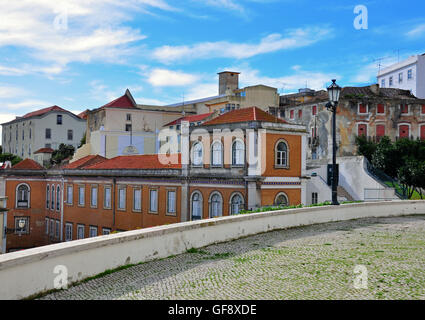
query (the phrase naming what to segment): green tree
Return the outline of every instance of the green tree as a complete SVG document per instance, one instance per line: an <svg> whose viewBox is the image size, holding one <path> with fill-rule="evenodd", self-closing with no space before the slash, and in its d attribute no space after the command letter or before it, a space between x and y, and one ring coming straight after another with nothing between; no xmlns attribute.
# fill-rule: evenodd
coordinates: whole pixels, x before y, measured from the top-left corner
<svg viewBox="0 0 425 320"><path fill-rule="evenodd" d="M367 137L363 135L359 136L356 136L356 143L358 147L358 154L361 155L365 156L369 161L372 161L372 157L376 149L376 143L372 142L373 141L368 141Z"/></svg>
<svg viewBox="0 0 425 320"><path fill-rule="evenodd" d="M63 160L68 158L69 157L73 156L75 149L72 145L66 145L62 143L61 145L60 143L59 149L54 151L52 155L51 162L53 164L60 164Z"/></svg>
<svg viewBox="0 0 425 320"><path fill-rule="evenodd" d="M12 161L11 162L12 166L17 164L18 163L22 161L22 159L18 156L8 153L4 153L0 154L0 162Z"/></svg>

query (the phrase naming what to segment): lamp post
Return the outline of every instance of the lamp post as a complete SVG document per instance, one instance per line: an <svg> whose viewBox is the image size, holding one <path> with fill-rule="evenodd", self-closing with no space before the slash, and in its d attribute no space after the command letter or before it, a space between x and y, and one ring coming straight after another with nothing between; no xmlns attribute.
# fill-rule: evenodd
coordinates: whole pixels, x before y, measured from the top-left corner
<svg viewBox="0 0 425 320"><path fill-rule="evenodd" d="M331 111L333 115L332 124L333 148L332 174L332 205L339 205L337 198L337 190L338 180L336 158L336 115L337 107L340 95L341 89L336 83L334 78L331 85L327 89L329 96L330 102L326 104L326 108Z"/></svg>

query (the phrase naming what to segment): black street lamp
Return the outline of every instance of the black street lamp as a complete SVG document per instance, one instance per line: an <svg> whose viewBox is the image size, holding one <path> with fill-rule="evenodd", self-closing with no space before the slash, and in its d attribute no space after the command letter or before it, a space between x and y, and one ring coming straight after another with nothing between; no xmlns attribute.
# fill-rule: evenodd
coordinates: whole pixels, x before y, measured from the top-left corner
<svg viewBox="0 0 425 320"><path fill-rule="evenodd" d="M327 89L329 96L330 102L326 104L326 108L331 111L333 115L332 124L333 146L333 152L332 173L332 205L339 205L337 198L338 175L337 171L336 158L336 112L341 90L342 88L337 85L334 78L331 85Z"/></svg>

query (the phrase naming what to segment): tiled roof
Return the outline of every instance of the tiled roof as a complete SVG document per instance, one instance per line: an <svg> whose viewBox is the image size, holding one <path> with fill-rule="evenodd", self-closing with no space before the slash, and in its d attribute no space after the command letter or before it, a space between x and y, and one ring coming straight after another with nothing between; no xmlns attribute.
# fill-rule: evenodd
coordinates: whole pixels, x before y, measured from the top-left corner
<svg viewBox="0 0 425 320"><path fill-rule="evenodd" d="M234 123L247 122L257 121L262 122L268 122L288 124L289 123L272 115L264 111L257 107L251 107L249 108L244 108L230 111L209 121L206 122L202 125L213 125Z"/></svg>
<svg viewBox="0 0 425 320"><path fill-rule="evenodd" d="M86 167L87 166L89 166L103 162L107 160L105 157L98 155L90 155L68 164L63 167L63 169L82 169Z"/></svg>
<svg viewBox="0 0 425 320"><path fill-rule="evenodd" d="M101 107L102 108L109 107L114 108L118 108L129 109L136 108L136 104L129 90L127 89L124 95L108 103Z"/></svg>
<svg viewBox="0 0 425 320"><path fill-rule="evenodd" d="M82 119L87 119L88 113L89 110L86 110L84 111L79 114L78 113L78 117L80 117Z"/></svg>
<svg viewBox="0 0 425 320"><path fill-rule="evenodd" d="M207 118L213 114L213 113L214 112L210 113L194 115L185 116L175 120L165 125L165 126L169 126L179 124L183 121L188 121L189 123L198 122L203 120Z"/></svg>
<svg viewBox="0 0 425 320"><path fill-rule="evenodd" d="M54 151L53 149L49 148L42 148L34 152L34 154L45 153L53 153Z"/></svg>
<svg viewBox="0 0 425 320"><path fill-rule="evenodd" d="M21 170L42 170L45 168L43 167L35 161L31 159L25 159L12 167L12 169Z"/></svg>
<svg viewBox="0 0 425 320"><path fill-rule="evenodd" d="M97 170L120 169L181 169L181 154L176 154L172 155L141 155L119 156L103 162L88 166L85 166L84 169L91 170ZM164 164L160 162L160 156L169 157L173 157L177 156L178 159L177 164Z"/></svg>
<svg viewBox="0 0 425 320"><path fill-rule="evenodd" d="M36 116L40 116L52 111L59 111L68 112L68 111L60 107L55 105L56 106L53 106L35 111L28 113L23 116L23 118L28 118Z"/></svg>
<svg viewBox="0 0 425 320"><path fill-rule="evenodd" d="M367 97L371 98L374 97L397 98L415 98L409 90L405 90L394 88L379 88L378 94L373 92L369 86L365 86L363 87L344 87L341 92L341 98L346 98L347 94L349 96Z"/></svg>

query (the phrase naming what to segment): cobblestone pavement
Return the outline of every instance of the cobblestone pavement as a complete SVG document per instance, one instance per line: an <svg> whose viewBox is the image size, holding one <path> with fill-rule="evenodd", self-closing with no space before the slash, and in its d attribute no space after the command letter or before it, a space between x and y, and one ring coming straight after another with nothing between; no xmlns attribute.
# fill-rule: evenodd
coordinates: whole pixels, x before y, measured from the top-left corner
<svg viewBox="0 0 425 320"><path fill-rule="evenodd" d="M42 297L44 299L236 299L425 299L425 215L393 218L374 218L309 226L271 232L195 250L170 258L145 263L101 277L71 288ZM354 273L355 265L365 265L368 273L368 289L354 289L354 278L360 275Z"/></svg>

